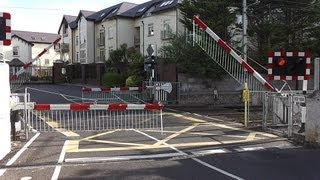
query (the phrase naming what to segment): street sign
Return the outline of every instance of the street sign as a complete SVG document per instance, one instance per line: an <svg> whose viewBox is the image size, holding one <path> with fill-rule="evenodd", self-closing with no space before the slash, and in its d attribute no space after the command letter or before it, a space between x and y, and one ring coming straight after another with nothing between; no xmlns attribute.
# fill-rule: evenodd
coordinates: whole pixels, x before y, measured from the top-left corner
<svg viewBox="0 0 320 180"><path fill-rule="evenodd" d="M293 98L293 102L296 103L305 103L306 101L306 100L305 96L301 95L294 95Z"/></svg>
<svg viewBox="0 0 320 180"><path fill-rule="evenodd" d="M150 56L154 56L154 53L155 51L153 46L155 46L150 44L149 45L147 49L148 55Z"/></svg>

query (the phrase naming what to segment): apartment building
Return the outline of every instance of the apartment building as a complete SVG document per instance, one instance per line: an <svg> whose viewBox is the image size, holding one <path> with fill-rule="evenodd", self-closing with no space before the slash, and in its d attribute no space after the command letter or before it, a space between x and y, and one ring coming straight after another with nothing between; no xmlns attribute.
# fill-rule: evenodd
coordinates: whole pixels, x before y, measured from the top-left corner
<svg viewBox="0 0 320 180"><path fill-rule="evenodd" d="M136 47L143 55L147 55L146 48L151 45L156 48L155 51L157 55L162 45L166 44L173 34L184 32L183 24L179 22L179 17L181 16L177 8L178 0L153 0L142 4L136 4L124 2L104 9L97 12L92 12L81 10L77 17L65 15L63 18L58 32L62 37L60 50L62 59L66 61L85 64L104 62L109 56L109 52L118 48L123 44L127 44L130 47ZM69 52L65 50L69 48ZM74 51L70 51L70 49L74 49Z"/></svg>
<svg viewBox="0 0 320 180"><path fill-rule="evenodd" d="M144 56L148 56L147 49L150 45L153 47L156 57L160 55L159 49L168 42L172 38L174 34L184 33L185 29L183 25L179 20L181 15L177 7L180 0L153 0L140 4L136 4L125 2L94 12L81 10L77 17L65 15L62 20L61 24L58 31L62 38L60 46L60 55L62 60L67 61L72 64L78 63L84 66L92 64L97 64L104 63L109 57L110 52L119 48L123 44L127 44L128 47L135 47ZM85 71L85 67L81 67L81 71ZM86 76L84 72L82 72L82 76Z"/></svg>

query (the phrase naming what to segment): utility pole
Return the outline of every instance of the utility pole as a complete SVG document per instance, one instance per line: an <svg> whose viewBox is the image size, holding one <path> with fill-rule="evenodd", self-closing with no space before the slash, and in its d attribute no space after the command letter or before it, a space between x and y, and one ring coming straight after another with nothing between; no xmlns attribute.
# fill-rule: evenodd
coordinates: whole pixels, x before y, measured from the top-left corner
<svg viewBox="0 0 320 180"><path fill-rule="evenodd" d="M247 61L247 28L248 24L247 19L247 1L245 0L243 0L242 7L243 7L242 22L243 28L242 26L243 32L242 40L243 54L244 54L243 57L244 61Z"/></svg>

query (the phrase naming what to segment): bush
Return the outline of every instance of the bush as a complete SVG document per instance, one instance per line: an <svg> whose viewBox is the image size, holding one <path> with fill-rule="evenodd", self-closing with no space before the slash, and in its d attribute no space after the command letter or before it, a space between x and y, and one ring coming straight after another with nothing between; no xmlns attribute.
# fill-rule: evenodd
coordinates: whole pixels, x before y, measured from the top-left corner
<svg viewBox="0 0 320 180"><path fill-rule="evenodd" d="M127 87L140 86L142 83L143 78L135 75L133 75L129 76L126 80L126 85Z"/></svg>
<svg viewBox="0 0 320 180"><path fill-rule="evenodd" d="M124 80L120 74L111 72L112 73L105 73L102 77L102 86L105 87L116 87L123 86L124 84Z"/></svg>

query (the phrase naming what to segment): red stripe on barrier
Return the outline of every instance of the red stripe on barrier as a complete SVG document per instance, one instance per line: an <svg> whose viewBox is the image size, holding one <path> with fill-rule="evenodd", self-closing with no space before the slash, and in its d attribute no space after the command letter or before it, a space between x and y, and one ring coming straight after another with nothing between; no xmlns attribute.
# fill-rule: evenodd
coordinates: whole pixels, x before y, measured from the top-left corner
<svg viewBox="0 0 320 180"><path fill-rule="evenodd" d="M57 44L61 39L61 37L60 37L54 41L53 44Z"/></svg>
<svg viewBox="0 0 320 180"><path fill-rule="evenodd" d="M6 19L11 19L11 15L8 13L3 13L3 17Z"/></svg>
<svg viewBox="0 0 320 180"><path fill-rule="evenodd" d="M242 61L241 65L251 74L253 74L254 73L254 69L247 63L248 62Z"/></svg>
<svg viewBox="0 0 320 180"><path fill-rule="evenodd" d="M5 32L8 33L12 32L11 31L11 27L10 26L6 26L5 28Z"/></svg>
<svg viewBox="0 0 320 180"><path fill-rule="evenodd" d="M311 57L312 55L310 51L306 51L305 53L305 57Z"/></svg>
<svg viewBox="0 0 320 180"><path fill-rule="evenodd" d="M298 76L292 76L292 80L298 80Z"/></svg>
<svg viewBox="0 0 320 180"><path fill-rule="evenodd" d="M91 92L93 90L91 88L83 87L82 90L82 92Z"/></svg>
<svg viewBox="0 0 320 180"><path fill-rule="evenodd" d="M47 52L47 49L44 49L38 56L40 57Z"/></svg>
<svg viewBox="0 0 320 180"><path fill-rule="evenodd" d="M7 39L3 40L3 45L6 46L10 46L11 44L11 40L10 39Z"/></svg>
<svg viewBox="0 0 320 180"><path fill-rule="evenodd" d="M22 67L25 69L29 67L32 63L33 62L30 62L26 64Z"/></svg>
<svg viewBox="0 0 320 180"><path fill-rule="evenodd" d="M143 87L139 87L138 90L140 92L141 92L147 89L146 86L141 86Z"/></svg>
<svg viewBox="0 0 320 180"><path fill-rule="evenodd" d="M268 66L268 69L272 69L273 68L273 64L268 64L267 68Z"/></svg>
<svg viewBox="0 0 320 180"><path fill-rule="evenodd" d="M197 17L195 15L193 19L197 25L204 30L208 29L207 28L207 25Z"/></svg>
<svg viewBox="0 0 320 180"><path fill-rule="evenodd" d="M268 75L268 79L270 80L274 80L274 75Z"/></svg>
<svg viewBox="0 0 320 180"><path fill-rule="evenodd" d="M77 110L75 111L80 110L89 110L90 105L86 104L70 104L70 110Z"/></svg>
<svg viewBox="0 0 320 180"><path fill-rule="evenodd" d="M145 104L145 108L143 109L148 110L160 110L164 107L163 106L162 104Z"/></svg>
<svg viewBox="0 0 320 180"><path fill-rule="evenodd" d="M120 91L129 91L129 87L120 87Z"/></svg>
<svg viewBox="0 0 320 180"><path fill-rule="evenodd" d="M281 57L286 57L286 52L285 51L281 51Z"/></svg>
<svg viewBox="0 0 320 180"><path fill-rule="evenodd" d="M272 91L275 91L274 87L270 86L272 85L268 83L265 83L264 86L268 89Z"/></svg>
<svg viewBox="0 0 320 180"><path fill-rule="evenodd" d="M10 81L14 81L17 80L17 75L13 75L10 77Z"/></svg>
<svg viewBox="0 0 320 180"><path fill-rule="evenodd" d="M268 52L268 57L274 57L275 56L275 52Z"/></svg>
<svg viewBox="0 0 320 180"><path fill-rule="evenodd" d="M293 53L293 57L298 57L299 56L299 52L295 51Z"/></svg>
<svg viewBox="0 0 320 180"><path fill-rule="evenodd" d="M34 106L34 110L42 111L49 110L50 110L50 104L35 104Z"/></svg>
<svg viewBox="0 0 320 180"><path fill-rule="evenodd" d="M306 64L306 69L311 69L311 64Z"/></svg>
<svg viewBox="0 0 320 180"><path fill-rule="evenodd" d="M100 88L102 92L107 92L111 91L111 88Z"/></svg>
<svg viewBox="0 0 320 180"><path fill-rule="evenodd" d="M219 38L218 43L223 49L229 53L231 52L231 47L226 44L226 42L224 42L221 38L220 40Z"/></svg>
<svg viewBox="0 0 320 180"><path fill-rule="evenodd" d="M127 104L109 104L108 110L126 110L128 106Z"/></svg>
<svg viewBox="0 0 320 180"><path fill-rule="evenodd" d="M309 75L305 75L304 78L304 80L310 80L311 76Z"/></svg>

